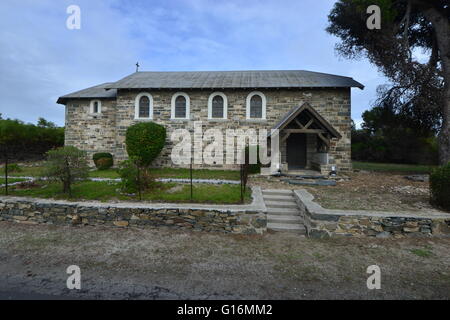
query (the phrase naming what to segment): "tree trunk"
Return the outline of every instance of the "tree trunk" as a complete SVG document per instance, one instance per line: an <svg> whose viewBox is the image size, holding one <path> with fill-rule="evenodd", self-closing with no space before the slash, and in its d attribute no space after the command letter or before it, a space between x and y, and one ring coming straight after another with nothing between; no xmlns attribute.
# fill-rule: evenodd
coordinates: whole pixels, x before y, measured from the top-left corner
<svg viewBox="0 0 450 320"><path fill-rule="evenodd" d="M442 65L444 82L444 100L442 106L442 110L443 122L441 130L439 134L439 160L441 165L450 162L450 22L444 13L433 7L423 10L425 16L432 24L434 28L438 47Z"/></svg>

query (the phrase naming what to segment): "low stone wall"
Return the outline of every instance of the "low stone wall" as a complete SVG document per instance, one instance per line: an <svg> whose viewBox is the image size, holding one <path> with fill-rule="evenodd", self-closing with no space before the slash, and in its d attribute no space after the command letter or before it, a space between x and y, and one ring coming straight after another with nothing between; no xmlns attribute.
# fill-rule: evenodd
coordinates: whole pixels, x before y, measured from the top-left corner
<svg viewBox="0 0 450 320"><path fill-rule="evenodd" d="M118 227L127 227L131 226L142 227L152 226L154 227L163 226L178 229L232 233L253 234L261 234L266 231L267 222L265 208L260 188L256 187L253 190L253 202L249 205L233 205L221 206L217 205L175 204L112 203L86 202L77 202L11 197L0 197L0 221L12 221L25 224L87 225L108 225Z"/></svg>
<svg viewBox="0 0 450 320"><path fill-rule="evenodd" d="M308 236L315 238L326 238L336 236L376 237L383 238L393 237L397 238L409 236L414 237L450 236L450 214L435 212L430 212L420 215L409 212L390 212L368 211L357 210L353 211L324 209L320 205L313 201L314 197L310 193L305 190L295 190L294 194L304 220Z"/></svg>

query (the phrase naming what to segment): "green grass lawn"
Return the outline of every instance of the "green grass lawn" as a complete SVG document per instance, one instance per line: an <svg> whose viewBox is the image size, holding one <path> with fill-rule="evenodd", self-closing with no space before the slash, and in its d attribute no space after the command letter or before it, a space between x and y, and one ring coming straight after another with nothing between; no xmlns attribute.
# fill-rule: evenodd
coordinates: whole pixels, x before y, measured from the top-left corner
<svg viewBox="0 0 450 320"><path fill-rule="evenodd" d="M386 172L405 173L409 173L426 174L428 173L437 166L422 165L402 164L379 163L367 162L363 162L353 161L353 168L355 169L371 171Z"/></svg>
<svg viewBox="0 0 450 320"><path fill-rule="evenodd" d="M8 178L8 182L9 184L12 183L18 182L25 181L25 179L15 178ZM5 184L5 182L6 182L4 178L0 178L0 185Z"/></svg>
<svg viewBox="0 0 450 320"><path fill-rule="evenodd" d="M30 176L37 177L41 175L42 173L43 167L28 167L22 166L20 167L21 171L19 172L8 172L8 176L22 177L26 177ZM0 171L1 174L4 174L4 169L3 167Z"/></svg>
<svg viewBox="0 0 450 320"><path fill-rule="evenodd" d="M240 179L239 171L224 170L193 169L193 179L213 179L236 180ZM177 168L153 168L155 169L150 169L152 174L157 178L189 178L190 174L189 169ZM37 177L41 175L44 167L21 167L22 171L20 172L13 172L8 175L16 177L25 176L32 176ZM109 169L107 170L94 170L89 172L89 177L96 178L120 178L116 169Z"/></svg>
<svg viewBox="0 0 450 320"><path fill-rule="evenodd" d="M123 194L120 189L120 184L115 182L102 182L86 181L77 183L73 185L73 194L71 200L95 200L104 201L113 200L134 201L138 200L137 196ZM224 204L236 204L240 203L240 185L216 185L194 184L193 198L192 202L199 203ZM191 202L189 185L180 185L179 190L171 191L178 184L174 183L156 183L156 186L151 190L145 192L143 195L143 201L164 202ZM15 196L24 196L42 198L69 199L67 195L62 193L62 186L58 183L51 183L39 182L37 186L27 189L18 189L11 186L9 194ZM249 189L245 196L246 203L251 199L251 193ZM4 192L4 188L0 188L0 193Z"/></svg>
<svg viewBox="0 0 450 320"><path fill-rule="evenodd" d="M214 179L235 180L239 180L240 176L239 171L223 170L193 169L193 179ZM151 174L157 178L182 178L186 179L190 178L190 173L189 169L179 168L154 168L150 170ZM106 170L95 170L90 172L88 176L95 178L119 178L119 176L116 169L110 169Z"/></svg>

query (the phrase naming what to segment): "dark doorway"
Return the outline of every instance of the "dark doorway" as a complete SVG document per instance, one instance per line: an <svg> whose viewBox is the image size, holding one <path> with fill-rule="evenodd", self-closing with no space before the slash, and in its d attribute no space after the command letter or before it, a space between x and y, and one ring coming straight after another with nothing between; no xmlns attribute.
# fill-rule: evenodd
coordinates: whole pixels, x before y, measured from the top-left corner
<svg viewBox="0 0 450 320"><path fill-rule="evenodd" d="M289 136L287 140L287 161L289 170L296 169L304 169L306 166L306 134L298 133L294 133Z"/></svg>

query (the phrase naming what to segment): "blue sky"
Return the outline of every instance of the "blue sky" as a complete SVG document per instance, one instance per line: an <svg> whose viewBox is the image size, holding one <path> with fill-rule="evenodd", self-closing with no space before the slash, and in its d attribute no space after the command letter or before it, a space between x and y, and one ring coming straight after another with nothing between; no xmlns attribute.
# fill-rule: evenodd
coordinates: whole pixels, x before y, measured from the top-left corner
<svg viewBox="0 0 450 320"><path fill-rule="evenodd" d="M55 103L59 96L94 85L118 80L135 71L135 62L139 61L142 71L235 70L250 70L299 69L344 75L352 77L366 86L365 90L352 89L352 118L360 123L362 112L369 108L375 97L377 85L386 83L386 79L366 60L350 61L337 56L334 47L338 40L325 32L327 17L335 1L323 0L226 1L188 0L181 1L117 0L92 1L76 0L1 0L0 5L1 18L0 23L0 112L5 116L35 123L39 116L64 125L64 107ZM66 29L67 7L74 4L81 8L81 30Z"/></svg>

